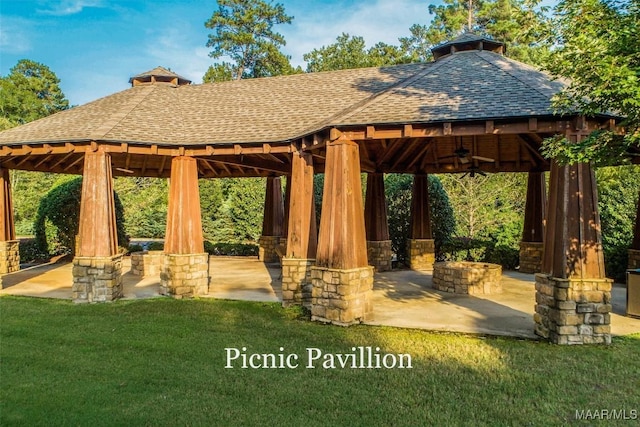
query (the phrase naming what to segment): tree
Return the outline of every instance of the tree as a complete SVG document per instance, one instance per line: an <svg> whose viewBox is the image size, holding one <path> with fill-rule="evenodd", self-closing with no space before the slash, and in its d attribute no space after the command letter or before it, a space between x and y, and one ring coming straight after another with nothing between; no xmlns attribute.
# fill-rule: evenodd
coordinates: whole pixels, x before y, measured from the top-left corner
<svg viewBox="0 0 640 427"><path fill-rule="evenodd" d="M69 103L59 86L60 80L47 66L31 60L24 59L19 61L10 71L8 75L0 79L0 111L2 119L0 123L0 130L29 122L69 108Z"/></svg>
<svg viewBox="0 0 640 427"><path fill-rule="evenodd" d="M398 47L380 42L371 48L367 50L364 38L359 36L351 36L345 32L336 38L336 43L316 49L303 55L303 59L307 62L307 72L315 72L368 67L399 64L411 62L412 58Z"/></svg>
<svg viewBox="0 0 640 427"><path fill-rule="evenodd" d="M400 39L402 49L422 61L430 60L432 47L454 38L463 32L470 31L480 35L484 35L507 44L507 56L524 62L536 64L545 56L546 48L538 42L545 27L546 19L544 15L545 8L538 7L540 0L451 0L444 0L443 4L439 5L429 4L429 13L435 16L429 25L416 24L410 28L411 36Z"/></svg>
<svg viewBox="0 0 640 427"><path fill-rule="evenodd" d="M545 141L545 154L565 163L592 161L599 164L619 163L625 160L625 153L630 147L640 148L640 44L637 39L640 32L640 3L636 0L563 0L558 5L545 41L553 51L544 66L555 76L569 78L570 84L554 101L559 112L578 111L587 116L600 113L611 112L624 117L623 125L626 129L626 135L619 136L610 131L596 131L580 143L570 144L565 138L556 138Z"/></svg>
<svg viewBox="0 0 640 427"><path fill-rule="evenodd" d="M232 63L217 64L207 71L206 78L226 79L230 76L234 79L251 78L292 73L296 71L290 65L289 58L280 52L280 48L286 44L284 37L273 30L273 26L278 24L291 23L293 17L286 14L283 5L270 3L260 0L218 0L219 8L205 24L205 27L215 31L208 36L207 47L213 47L210 56L216 59L227 56L231 59Z"/></svg>

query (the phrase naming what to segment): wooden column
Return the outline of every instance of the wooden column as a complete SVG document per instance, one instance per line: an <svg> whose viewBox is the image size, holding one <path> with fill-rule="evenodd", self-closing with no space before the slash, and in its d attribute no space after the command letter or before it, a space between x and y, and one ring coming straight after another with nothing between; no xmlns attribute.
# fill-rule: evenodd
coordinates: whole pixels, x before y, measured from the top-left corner
<svg viewBox="0 0 640 427"><path fill-rule="evenodd" d="M312 268L313 293L312 298L312 320L347 325L360 322L370 317L372 311L371 298L373 279L373 269L367 263L365 223L361 189L359 148L356 143L342 136L326 145L325 177L321 220L316 261L316 267Z"/></svg>
<svg viewBox="0 0 640 427"><path fill-rule="evenodd" d="M410 267L415 270L432 270L435 259L435 242L432 235L431 218L431 210L430 206L428 176L427 174L415 174L413 183L412 192L410 234L410 238L408 242L409 262Z"/></svg>
<svg viewBox="0 0 640 427"><path fill-rule="evenodd" d="M164 267L161 276L161 293L167 294L177 298L186 298L208 293L208 283L209 279L208 268L209 255L204 250L198 182L197 160L187 156L179 156L172 159L171 168L168 209L164 251L166 255Z"/></svg>
<svg viewBox="0 0 640 427"><path fill-rule="evenodd" d="M73 263L73 298L75 302L102 302L114 300L123 296L121 273L122 255L118 254L118 248L111 159L109 154L100 150L85 153L84 160L82 188L79 225L76 254Z"/></svg>
<svg viewBox="0 0 640 427"><path fill-rule="evenodd" d="M529 172L528 176L527 193L522 241L520 244L520 272L525 273L536 273L541 271L543 249L544 225L547 201L546 198L546 188L544 176L542 172Z"/></svg>
<svg viewBox="0 0 640 427"><path fill-rule="evenodd" d="M15 234L14 215L13 210L9 170L0 166L0 198L3 204L0 214L0 220L1 224L0 233L0 275L16 271L20 269L19 244ZM0 277L0 290L2 287L2 282Z"/></svg>
<svg viewBox="0 0 640 427"><path fill-rule="evenodd" d="M640 194L639 196L638 205L634 230L634 234L631 246L628 252L629 259L628 262L628 269L640 269Z"/></svg>
<svg viewBox="0 0 640 427"><path fill-rule="evenodd" d="M268 177L266 185L265 202L263 219L262 234L259 240L259 259L264 262L270 263L279 261L277 250L282 232L284 216L284 211L281 182L280 177Z"/></svg>
<svg viewBox="0 0 640 427"><path fill-rule="evenodd" d="M565 344L610 343L611 280L606 279L600 232L600 221L597 202L597 191L594 171L590 165L585 163L562 166L553 161L550 174L550 194L545 234L542 273L536 275L536 295L535 332L554 343ZM582 136L578 130L566 135L570 142L578 142Z"/></svg>
<svg viewBox="0 0 640 427"><path fill-rule="evenodd" d="M367 243L367 251L368 263L375 268L376 271L386 271L391 270L391 242L389 233L386 202L384 188L384 175L381 173L369 173L367 176L367 184L365 202L365 228Z"/></svg>
<svg viewBox="0 0 640 427"><path fill-rule="evenodd" d="M283 305L301 304L310 308L311 300L311 268L315 262L317 243L317 232L314 199L314 176L313 159L310 153L305 153L298 149L292 155L292 167L291 174L287 181L288 202L287 207L287 228L286 255L282 260L282 269Z"/></svg>

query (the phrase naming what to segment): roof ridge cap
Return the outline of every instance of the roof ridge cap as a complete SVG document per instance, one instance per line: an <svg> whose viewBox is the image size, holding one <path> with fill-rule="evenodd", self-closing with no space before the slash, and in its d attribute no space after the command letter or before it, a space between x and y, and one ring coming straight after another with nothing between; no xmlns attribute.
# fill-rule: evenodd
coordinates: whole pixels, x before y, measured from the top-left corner
<svg viewBox="0 0 640 427"><path fill-rule="evenodd" d="M330 121L339 120L344 120L365 109L369 105L375 101L391 95L392 91L407 86L411 83L440 68L446 59L443 61L433 61L429 63L420 63L425 66L424 69L413 75L404 79L380 92L376 93L353 105L349 108L345 109L328 119L327 125L331 125ZM434 64L431 66L427 65Z"/></svg>
<svg viewBox="0 0 640 427"><path fill-rule="evenodd" d="M107 135L139 105L157 86L153 85L149 85L147 86L137 86L128 90L138 90L141 92L133 95L123 106L125 111L119 111L114 113L103 122L89 137L90 140L96 140L101 139Z"/></svg>

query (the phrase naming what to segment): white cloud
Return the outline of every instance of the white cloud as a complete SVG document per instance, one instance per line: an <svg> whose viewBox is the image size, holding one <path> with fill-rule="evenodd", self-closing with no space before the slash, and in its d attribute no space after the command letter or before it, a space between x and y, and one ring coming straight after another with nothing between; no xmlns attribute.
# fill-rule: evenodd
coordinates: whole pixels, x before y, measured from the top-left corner
<svg viewBox="0 0 640 427"><path fill-rule="evenodd" d="M81 12L84 8L91 7L102 7L102 0L61 0L58 2L49 2L46 4L50 7L46 9L39 9L37 12L49 15L59 16L72 15Z"/></svg>
<svg viewBox="0 0 640 427"><path fill-rule="evenodd" d="M30 51L32 47L30 32L32 26L31 22L25 19L9 17L2 17L2 25L0 25L0 52L7 54L22 54Z"/></svg>

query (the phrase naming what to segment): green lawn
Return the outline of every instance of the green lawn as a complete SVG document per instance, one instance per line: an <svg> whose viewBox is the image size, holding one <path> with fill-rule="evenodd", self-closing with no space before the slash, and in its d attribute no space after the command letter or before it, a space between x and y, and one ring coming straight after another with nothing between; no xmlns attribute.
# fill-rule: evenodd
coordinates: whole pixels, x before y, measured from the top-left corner
<svg viewBox="0 0 640 427"><path fill-rule="evenodd" d="M298 309L282 309L278 304L205 300L183 301L167 299L138 300L98 305L75 305L68 301L4 297L0 299L0 425L310 425L558 425L574 422L575 410L640 410L640 335L614 339L612 346L563 347L537 342L364 326L345 328L316 324L305 320ZM255 353L276 353L283 346L286 353L306 354L306 347L319 347L323 352L345 353L355 346L380 347L382 352L411 354L414 369L306 369L303 363L298 369L225 369L225 347L244 347Z"/></svg>

